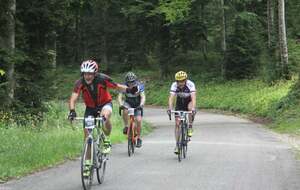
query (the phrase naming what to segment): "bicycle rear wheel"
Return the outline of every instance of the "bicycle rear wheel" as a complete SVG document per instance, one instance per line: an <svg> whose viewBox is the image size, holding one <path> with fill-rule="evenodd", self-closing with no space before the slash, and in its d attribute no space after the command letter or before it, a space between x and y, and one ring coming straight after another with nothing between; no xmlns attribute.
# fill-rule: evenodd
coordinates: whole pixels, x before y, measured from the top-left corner
<svg viewBox="0 0 300 190"><path fill-rule="evenodd" d="M93 141L92 139L88 139L85 141L84 148L82 153L81 162L81 173L82 185L84 190L90 190L91 188L92 183L93 179L94 166L93 165L93 159L91 159L91 166L89 166L89 174L88 176L84 176L84 174L86 167L85 163L86 163L87 152L89 144L90 144L92 150L93 148ZM93 155L90 156L92 157L89 158L93 158ZM92 154L92 151L91 151L91 155Z"/></svg>

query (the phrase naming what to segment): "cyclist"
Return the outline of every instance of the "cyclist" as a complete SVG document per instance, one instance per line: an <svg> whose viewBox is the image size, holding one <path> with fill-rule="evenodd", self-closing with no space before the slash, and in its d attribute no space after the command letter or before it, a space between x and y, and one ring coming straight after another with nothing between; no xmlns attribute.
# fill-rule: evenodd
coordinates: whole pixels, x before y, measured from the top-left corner
<svg viewBox="0 0 300 190"><path fill-rule="evenodd" d="M140 148L142 145L142 141L140 135L141 135L142 117L143 110L142 110L145 103L145 99L144 86L142 83L137 80L137 76L132 72L128 72L125 76L125 85L129 87L130 88L135 88L137 92L135 94L123 92L124 93L119 93L118 100L120 106L123 106L127 108L141 108L136 110L134 114L136 119L137 125L137 143L136 147ZM123 129L123 134L127 134L128 126L128 112L125 108L123 111L123 119L125 127Z"/></svg>
<svg viewBox="0 0 300 190"><path fill-rule="evenodd" d="M196 91L195 84L190 80L188 80L187 73L183 71L180 71L175 74L175 78L176 82L173 82L171 86L169 99L168 102L169 107L167 111L168 114L170 115L173 108L173 104L175 100L175 96L176 98L176 105L175 110L186 111L192 111L193 113L188 115L190 116L189 117L188 136L191 137L193 132L192 125L193 121L193 117L196 113L196 108L195 110L196 102ZM175 131L175 135L176 145L174 151L175 154L178 154L179 150L178 149L179 129L179 126L180 122L179 118L175 116L176 120Z"/></svg>
<svg viewBox="0 0 300 190"><path fill-rule="evenodd" d="M113 82L111 78L107 75L98 72L98 65L95 61L91 60L87 60L82 62L81 67L81 78L76 81L74 89L69 101L69 108L70 110L68 118L72 121L76 116L75 105L81 91L82 93L83 99L86 106L84 117L91 116L97 117L99 114L105 117L104 130L106 137L104 142L104 146L103 153L110 153L111 149L111 145L109 136L112 128L111 124L110 117L112 113L112 97L107 89L109 88L116 89L122 91L135 93L135 88L128 88L127 86ZM87 136L87 130L84 130L84 140ZM88 166L90 164L84 163ZM87 173L89 171L87 167ZM89 175L88 173L85 175Z"/></svg>

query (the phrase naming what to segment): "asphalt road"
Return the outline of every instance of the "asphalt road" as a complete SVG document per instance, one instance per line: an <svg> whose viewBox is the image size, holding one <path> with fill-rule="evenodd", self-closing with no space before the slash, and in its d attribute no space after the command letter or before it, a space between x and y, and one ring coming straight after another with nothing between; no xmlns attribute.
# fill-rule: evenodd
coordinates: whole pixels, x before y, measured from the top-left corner
<svg viewBox="0 0 300 190"><path fill-rule="evenodd" d="M143 147L137 150L133 157L128 157L126 144L113 145L112 153L109 160L104 184L98 185L95 178L93 189L110 190L229 190L300 190L300 161L296 161L296 154L289 144L282 142L272 133L258 125L249 121L231 116L201 112L197 113L194 125L194 135L189 145L187 158L179 163L173 151L175 145L174 138L174 121L169 121L165 111L160 109L146 108L144 118L155 126L155 131L143 138ZM80 165L79 159L75 161L70 161L60 166L0 185L0 190L81 190Z"/></svg>

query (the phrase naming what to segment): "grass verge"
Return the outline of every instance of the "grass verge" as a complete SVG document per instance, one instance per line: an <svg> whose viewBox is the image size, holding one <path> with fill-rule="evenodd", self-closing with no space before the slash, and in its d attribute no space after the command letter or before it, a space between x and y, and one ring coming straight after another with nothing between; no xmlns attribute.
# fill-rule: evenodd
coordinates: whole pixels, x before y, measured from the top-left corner
<svg viewBox="0 0 300 190"><path fill-rule="evenodd" d="M1 141L0 146L0 183L13 178L18 178L23 176L58 164L70 159L78 157L81 152L83 140L83 135L81 122L78 122L71 126L69 122L66 118L68 112L66 102L57 102L48 104L49 112L47 113L45 121L38 126L33 125L18 127L11 125L5 126L0 122L0 137ZM117 112L117 108L115 108L112 118L113 128L111 138L112 143L119 143L125 140L126 138L122 133L123 124ZM150 133L151 129L148 123L144 122L143 125L143 135ZM84 108L83 104L77 104L77 112L79 116L82 116L84 112Z"/></svg>

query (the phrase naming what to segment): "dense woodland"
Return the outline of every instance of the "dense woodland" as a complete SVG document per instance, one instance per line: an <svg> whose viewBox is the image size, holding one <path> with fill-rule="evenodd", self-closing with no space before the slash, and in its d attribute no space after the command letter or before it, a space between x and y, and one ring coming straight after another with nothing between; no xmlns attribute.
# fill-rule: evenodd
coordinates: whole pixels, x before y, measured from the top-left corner
<svg viewBox="0 0 300 190"><path fill-rule="evenodd" d="M74 72L79 72L79 65L85 59L93 59L100 63L100 70L107 73L122 72L134 69L159 70L160 78L171 77L179 68L187 71L193 76L198 76L204 81L227 82L225 81L259 78L271 85L281 80L290 80L298 75L298 70L300 58L298 46L300 42L300 0L126 0L30 0L26 1L12 0L0 0L0 106L2 111L10 110L19 113L40 114L44 111L42 103L52 98L57 89L55 83L56 67L74 67ZM296 93L300 85L294 87Z"/></svg>

